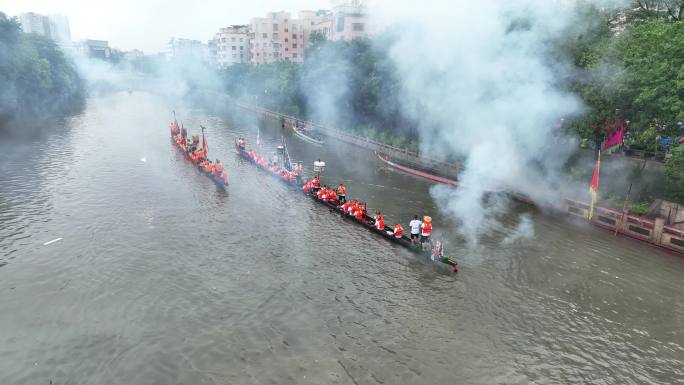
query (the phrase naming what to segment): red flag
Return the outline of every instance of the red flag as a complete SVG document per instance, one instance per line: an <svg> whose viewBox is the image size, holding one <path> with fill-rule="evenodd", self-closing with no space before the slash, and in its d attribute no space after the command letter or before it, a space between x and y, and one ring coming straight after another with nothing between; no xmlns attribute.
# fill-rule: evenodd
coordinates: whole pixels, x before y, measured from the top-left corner
<svg viewBox="0 0 684 385"><path fill-rule="evenodd" d="M597 160L594 171L590 188L591 198L591 204L590 209L588 215L588 219L592 220L593 216L594 210L597 200L599 183L600 165L600 159L601 153L599 150Z"/></svg>

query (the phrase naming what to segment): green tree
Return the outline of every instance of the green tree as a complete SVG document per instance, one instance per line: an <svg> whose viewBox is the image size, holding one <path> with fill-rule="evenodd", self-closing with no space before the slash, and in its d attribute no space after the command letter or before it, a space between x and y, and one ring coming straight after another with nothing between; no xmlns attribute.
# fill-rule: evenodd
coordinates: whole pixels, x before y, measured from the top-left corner
<svg viewBox="0 0 684 385"><path fill-rule="evenodd" d="M38 35L21 33L19 22L14 18L8 18L0 12L0 130L7 130L12 121L19 121L23 123L38 122L46 119L63 116L82 107L84 100L84 84L74 65L51 40Z"/></svg>

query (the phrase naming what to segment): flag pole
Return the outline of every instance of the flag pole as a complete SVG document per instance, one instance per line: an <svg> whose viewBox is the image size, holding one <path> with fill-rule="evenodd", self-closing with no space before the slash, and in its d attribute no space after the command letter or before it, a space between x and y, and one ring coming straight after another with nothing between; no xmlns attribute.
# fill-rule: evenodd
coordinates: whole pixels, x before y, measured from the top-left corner
<svg viewBox="0 0 684 385"><path fill-rule="evenodd" d="M595 207L598 197L598 189L599 183L600 167L601 151L599 148L597 162L595 167L591 185L590 188L591 198L591 203L588 215L588 220L592 221Z"/></svg>

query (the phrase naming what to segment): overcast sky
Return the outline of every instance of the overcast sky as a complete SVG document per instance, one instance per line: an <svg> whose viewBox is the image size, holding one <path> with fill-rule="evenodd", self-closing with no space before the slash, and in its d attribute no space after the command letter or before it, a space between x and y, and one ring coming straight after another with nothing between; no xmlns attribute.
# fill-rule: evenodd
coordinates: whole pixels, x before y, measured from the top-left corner
<svg viewBox="0 0 684 385"><path fill-rule="evenodd" d="M208 41L222 27L234 24L247 24L250 18L262 16L267 12L283 10L291 12L295 16L297 11L307 9L317 10L330 8L329 0L165 0L128 0L106 1L71 0L3 0L0 4L0 11L12 16L22 12L51 13L58 13L68 16L73 40L78 40L86 38L108 40L112 47L127 50L137 48L149 53L163 51L170 37L182 37Z"/></svg>

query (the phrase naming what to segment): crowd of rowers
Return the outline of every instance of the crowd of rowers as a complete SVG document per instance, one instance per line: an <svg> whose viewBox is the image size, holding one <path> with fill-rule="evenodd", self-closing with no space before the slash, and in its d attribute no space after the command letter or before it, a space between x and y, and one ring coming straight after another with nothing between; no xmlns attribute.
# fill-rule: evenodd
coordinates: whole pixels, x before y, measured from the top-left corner
<svg viewBox="0 0 684 385"><path fill-rule="evenodd" d="M278 165L277 158L270 160L251 149L246 151L246 140L240 136L237 143L241 150L245 152L259 166L272 172L288 182L295 182L302 187L305 192L324 202L332 203L345 214L363 223L372 222L376 229L387 232L388 234L400 239L404 237L404 229L400 223L395 224L393 228L386 227L382 212L377 211L372 218L367 215L367 206L365 202L355 200L347 201L346 196L346 188L342 182L334 189L321 184L319 175L302 183L301 177L302 171L302 163L296 163L292 172L282 168ZM432 246L430 238L432 231L432 218L424 215L423 221L418 220L417 214L409 224L411 231L410 240L415 244L420 244L423 250L430 250Z"/></svg>
<svg viewBox="0 0 684 385"><path fill-rule="evenodd" d="M302 163L296 163L293 168L293 171L289 171L279 166L277 160L270 160L250 149L251 150L246 151L247 155L257 164L263 168L267 169L273 173L278 175L283 179L290 182L301 180L302 168ZM238 145L244 152L246 144L244 138L238 138Z"/></svg>
<svg viewBox="0 0 684 385"><path fill-rule="evenodd" d="M346 215L355 218L358 222L368 223L371 219L376 229L387 232L388 234L400 239L404 237L404 229L400 223L396 223L393 228L387 227L382 213L378 210L372 218L367 215L367 203L353 199L347 202L346 195L346 187L341 182L336 189L331 188L326 185L321 186L320 178L316 176L312 179L306 181L303 185L303 190L307 193L314 195L317 199L326 202L332 203ZM411 242L417 245L419 242L424 251L432 248L430 238L432 231L432 219L428 216L424 216L423 221L418 220L417 214L409 224L411 231Z"/></svg>
<svg viewBox="0 0 684 385"><path fill-rule="evenodd" d="M171 125L171 133L177 145L186 152L190 159L200 167L204 172L221 179L227 182L228 175L219 159L216 159L215 163L208 159L205 146L199 147L199 135L194 135L190 138L187 137L187 130L185 127L179 128L177 123L173 122Z"/></svg>

